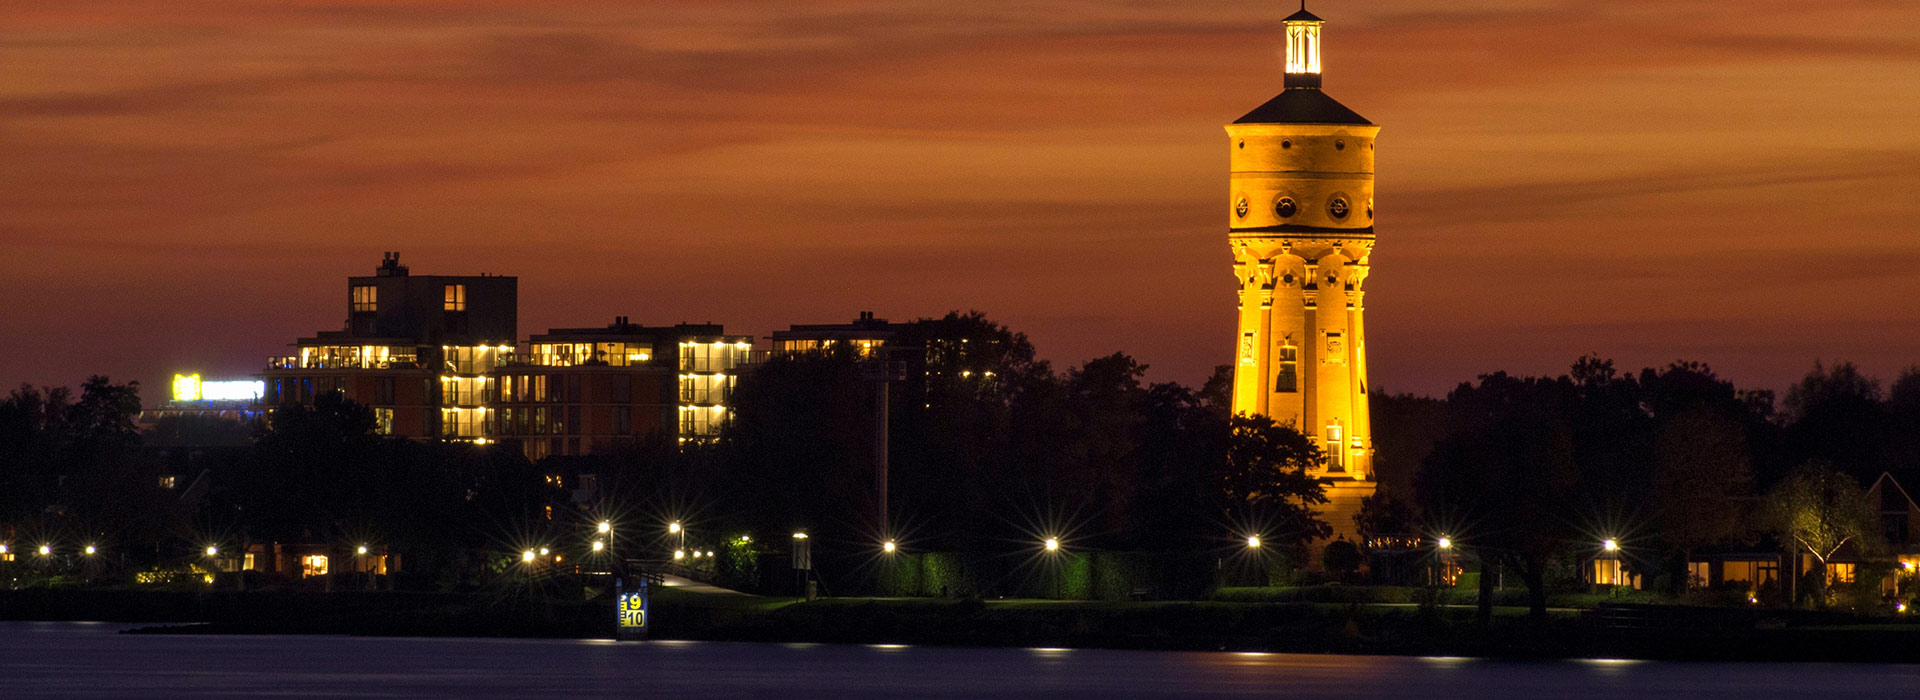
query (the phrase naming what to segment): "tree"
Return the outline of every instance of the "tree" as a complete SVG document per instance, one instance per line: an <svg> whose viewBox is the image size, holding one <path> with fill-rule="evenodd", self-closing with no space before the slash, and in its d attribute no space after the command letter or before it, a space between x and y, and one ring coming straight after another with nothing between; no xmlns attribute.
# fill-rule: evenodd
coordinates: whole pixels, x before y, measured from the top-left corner
<svg viewBox="0 0 1920 700"><path fill-rule="evenodd" d="M1872 479L1888 466L1882 461L1883 447L1887 442L1887 415L1879 382L1864 375L1851 362L1842 362L1829 367L1819 364L1805 377L1787 390L1785 401L1787 423L1785 433L1786 447L1797 463L1812 460L1824 460L1861 481Z"/></svg>
<svg viewBox="0 0 1920 700"><path fill-rule="evenodd" d="M1409 538L1414 534L1415 514L1411 505L1387 492L1380 491L1363 499L1354 519L1360 539L1359 545L1364 548L1373 548L1375 540Z"/></svg>
<svg viewBox="0 0 1920 700"><path fill-rule="evenodd" d="M1877 516L1865 493L1854 479L1834 468L1830 462L1810 461L1798 468L1771 492L1766 499L1768 521L1774 530L1814 556L1821 571L1833 555L1850 541L1863 550L1872 544L1869 540L1877 534Z"/></svg>
<svg viewBox="0 0 1920 700"><path fill-rule="evenodd" d="M1478 385L1463 384L1449 394L1450 430L1424 461L1413 486L1424 511L1441 524L1459 527L1450 532L1457 548L1473 550L1483 564L1479 614L1483 624L1491 618L1491 566L1502 559L1517 565L1528 590L1529 609L1534 619L1545 619L1545 573L1548 565L1576 535L1567 519L1581 472L1575 462L1575 435L1568 409L1579 393L1572 379L1517 378L1501 372L1481 377Z"/></svg>
<svg viewBox="0 0 1920 700"><path fill-rule="evenodd" d="M1673 547L1679 562L1687 562L1698 547L1736 538L1748 529L1748 514L1739 500L1751 492L1753 479L1745 430L1739 421L1704 407L1695 407L1661 422L1656 438L1653 495L1653 521L1661 538ZM1678 590L1685 581L1675 580Z"/></svg>
<svg viewBox="0 0 1920 700"><path fill-rule="evenodd" d="M1314 515L1313 507L1328 503L1323 484L1307 472L1322 462L1322 453L1308 438L1289 425L1280 425L1265 415L1242 416L1230 418L1226 453L1218 479L1218 494L1227 518L1239 516L1253 522L1266 524L1275 534L1269 538L1276 543L1298 545L1332 534L1331 526Z"/></svg>

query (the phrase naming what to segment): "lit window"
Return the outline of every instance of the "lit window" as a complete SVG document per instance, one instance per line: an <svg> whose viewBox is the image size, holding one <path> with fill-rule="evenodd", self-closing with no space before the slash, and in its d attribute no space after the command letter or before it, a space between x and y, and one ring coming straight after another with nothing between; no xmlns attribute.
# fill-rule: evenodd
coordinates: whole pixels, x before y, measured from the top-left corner
<svg viewBox="0 0 1920 700"><path fill-rule="evenodd" d="M1343 433L1342 426L1336 422L1326 427L1325 454L1329 468L1336 470L1343 469L1344 465Z"/></svg>
<svg viewBox="0 0 1920 700"><path fill-rule="evenodd" d="M449 284L444 286L444 310L449 311L466 311L466 305L465 284Z"/></svg>
<svg viewBox="0 0 1920 700"><path fill-rule="evenodd" d="M1625 585L1626 578L1621 565L1621 561L1616 559L1599 559L1594 561L1594 583L1599 585L1616 586Z"/></svg>
<svg viewBox="0 0 1920 700"><path fill-rule="evenodd" d="M357 285L351 287L351 311L358 312L368 312L377 310L377 288L370 285Z"/></svg>
<svg viewBox="0 0 1920 700"><path fill-rule="evenodd" d="M162 475L158 477L158 484L159 488L168 489L172 489L176 488L177 481L177 477L173 475Z"/></svg>
<svg viewBox="0 0 1920 700"><path fill-rule="evenodd" d="M308 555L301 559L303 577L325 576L328 572L328 557L324 555Z"/></svg>
<svg viewBox="0 0 1920 700"><path fill-rule="evenodd" d="M1288 344L1280 346L1276 353L1276 360L1277 368L1274 389L1276 393L1292 393L1298 391L1297 362L1298 348Z"/></svg>

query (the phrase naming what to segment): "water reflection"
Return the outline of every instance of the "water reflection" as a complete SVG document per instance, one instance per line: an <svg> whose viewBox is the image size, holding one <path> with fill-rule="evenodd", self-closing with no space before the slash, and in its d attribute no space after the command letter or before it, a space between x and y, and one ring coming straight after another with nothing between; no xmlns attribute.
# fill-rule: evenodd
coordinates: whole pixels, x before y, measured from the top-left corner
<svg viewBox="0 0 1920 700"><path fill-rule="evenodd" d="M877 698L1207 698L1258 697L1432 700L1448 698L1610 696L1762 699L1846 697L1850 700L1907 697L1920 681L1920 666L1829 664L1696 664L1595 659L1575 662L1515 662L1439 657L1382 657L1247 653L1148 652L1051 648L1005 649L658 641L635 643L571 640L121 635L121 626L54 623L0 623L0 698L171 698L232 697L585 698L656 696L680 700L773 696L787 700Z"/></svg>

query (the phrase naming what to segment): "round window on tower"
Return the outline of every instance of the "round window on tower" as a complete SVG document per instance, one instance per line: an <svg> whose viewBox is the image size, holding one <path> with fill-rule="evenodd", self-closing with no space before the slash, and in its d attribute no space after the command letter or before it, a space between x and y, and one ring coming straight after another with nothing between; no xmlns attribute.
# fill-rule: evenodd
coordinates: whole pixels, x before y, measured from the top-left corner
<svg viewBox="0 0 1920 700"><path fill-rule="evenodd" d="M1246 197L1243 195L1238 197L1234 205L1234 210L1237 217L1244 219L1247 215L1249 211L1249 205Z"/></svg>
<svg viewBox="0 0 1920 700"><path fill-rule="evenodd" d="M1331 217L1337 220L1343 220L1348 217L1351 212L1348 200L1343 196L1336 195L1329 201L1328 208L1328 212Z"/></svg>
<svg viewBox="0 0 1920 700"><path fill-rule="evenodd" d="M1275 202L1274 209L1276 215L1281 218L1289 218L1293 216L1297 213L1297 203L1289 197L1281 197Z"/></svg>
<svg viewBox="0 0 1920 700"><path fill-rule="evenodd" d="M1373 200L1370 196L1367 200L1365 209L1367 218L1371 220L1374 216L1374 205Z"/></svg>

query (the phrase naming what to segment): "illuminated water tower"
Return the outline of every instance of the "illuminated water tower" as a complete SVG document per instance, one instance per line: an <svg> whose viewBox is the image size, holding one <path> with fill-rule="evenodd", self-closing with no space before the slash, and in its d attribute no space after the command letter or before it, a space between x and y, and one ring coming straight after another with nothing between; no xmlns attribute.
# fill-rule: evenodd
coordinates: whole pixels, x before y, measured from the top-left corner
<svg viewBox="0 0 1920 700"><path fill-rule="evenodd" d="M1267 415L1282 423L1291 422L1323 449L1328 457L1318 475L1327 479L1329 502L1320 515L1342 536L1355 540L1353 517L1361 498L1374 493L1372 436L1368 408L1363 294L1374 240L1374 149L1379 128L1322 91L1322 20L1304 9L1286 18L1286 54L1283 92L1226 127L1230 139L1229 240L1238 286L1239 313L1234 368L1233 411Z"/></svg>

